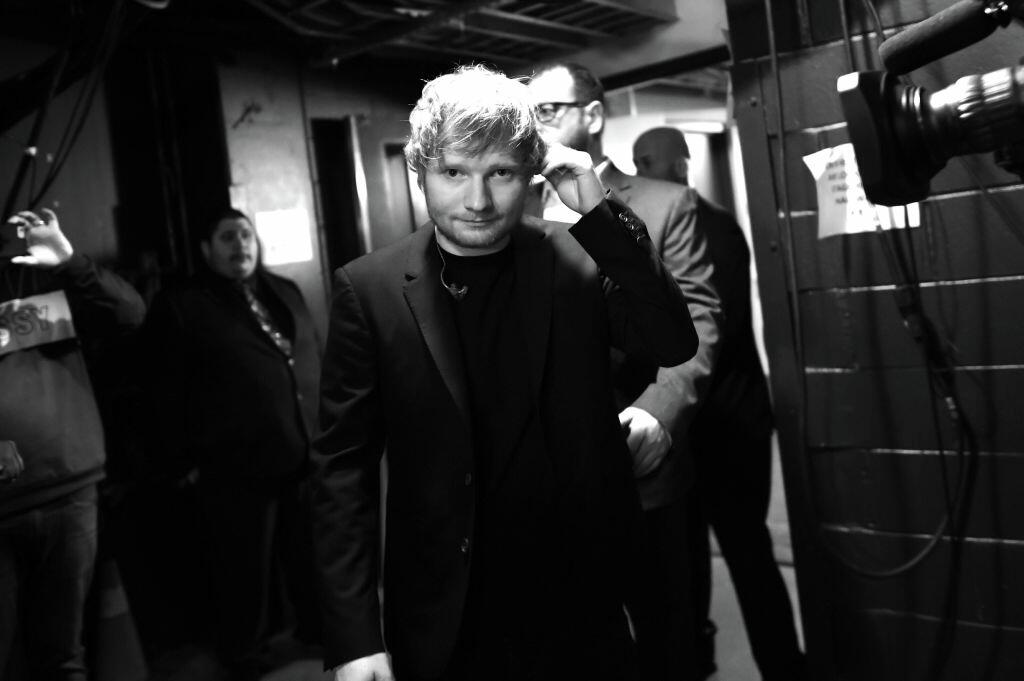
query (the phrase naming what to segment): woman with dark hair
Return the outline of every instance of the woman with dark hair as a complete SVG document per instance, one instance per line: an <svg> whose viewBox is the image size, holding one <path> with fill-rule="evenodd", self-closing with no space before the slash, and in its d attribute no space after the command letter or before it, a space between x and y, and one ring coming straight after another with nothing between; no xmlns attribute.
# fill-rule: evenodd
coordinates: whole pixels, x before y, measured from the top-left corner
<svg viewBox="0 0 1024 681"><path fill-rule="evenodd" d="M311 550L305 488L310 442L315 433L321 346L311 314L296 284L260 266L260 245L250 220L241 212L230 208L216 217L201 234L200 246L206 268L182 285L160 293L153 302L144 332L157 427L154 437L159 469L196 484L202 522L201 539L210 589L208 622L213 645L236 678L255 678L274 656L270 641L293 626L296 638L309 642L319 637L311 590Z"/></svg>

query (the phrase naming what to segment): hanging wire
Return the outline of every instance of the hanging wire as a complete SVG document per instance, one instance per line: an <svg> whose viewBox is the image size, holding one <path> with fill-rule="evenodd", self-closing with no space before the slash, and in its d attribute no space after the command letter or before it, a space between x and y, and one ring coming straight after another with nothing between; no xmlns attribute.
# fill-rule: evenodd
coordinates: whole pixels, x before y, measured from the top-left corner
<svg viewBox="0 0 1024 681"><path fill-rule="evenodd" d="M52 163L38 191L29 198L29 209L35 208L58 177L87 122L93 100L101 85L104 72L116 46L124 16L124 0L116 0L109 15L97 47L96 59L92 69L81 87L70 118L55 152Z"/></svg>
<svg viewBox="0 0 1024 681"><path fill-rule="evenodd" d="M847 0L838 0L842 31L846 50L848 67L848 72L852 72L856 70L855 61L855 56L849 23Z"/></svg>

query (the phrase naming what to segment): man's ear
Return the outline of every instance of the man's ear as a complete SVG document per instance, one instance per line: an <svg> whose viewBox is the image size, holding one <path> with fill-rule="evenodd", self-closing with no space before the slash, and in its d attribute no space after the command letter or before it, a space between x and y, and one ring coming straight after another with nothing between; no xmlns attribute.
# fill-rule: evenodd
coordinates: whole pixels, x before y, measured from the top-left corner
<svg viewBox="0 0 1024 681"><path fill-rule="evenodd" d="M689 159L685 157L678 157L673 164L676 175L688 184L688 175Z"/></svg>
<svg viewBox="0 0 1024 681"><path fill-rule="evenodd" d="M211 255L211 251L210 244L206 241L201 240L199 244L201 252L205 260L209 263Z"/></svg>
<svg viewBox="0 0 1024 681"><path fill-rule="evenodd" d="M587 127L588 133L592 136L600 134L603 129L605 112L603 103L597 101L593 101L585 107L584 112L587 119Z"/></svg>

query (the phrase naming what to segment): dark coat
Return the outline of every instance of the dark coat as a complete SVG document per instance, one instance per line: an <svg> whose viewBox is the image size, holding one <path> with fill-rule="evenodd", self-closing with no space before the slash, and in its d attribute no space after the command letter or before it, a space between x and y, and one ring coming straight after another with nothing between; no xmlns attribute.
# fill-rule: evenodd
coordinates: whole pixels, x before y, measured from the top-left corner
<svg viewBox="0 0 1024 681"><path fill-rule="evenodd" d="M315 452L314 530L324 588L326 663L332 666L383 650L377 589L380 554L379 461L387 447L388 481L384 575L384 638L396 669L427 678L440 673L452 652L458 632L474 548L471 542L477 499L466 378L448 295L440 284L433 232L428 228L337 270L324 371L321 415L324 432ZM612 344L670 366L688 359L696 349L696 335L678 286L660 264L642 227L625 209L602 204L569 230L565 226L527 217L512 234L517 287L525 287L521 314L527 346L530 385L552 470L553 499L544 535L523 549L538 572L521 576L526 585L509 585L552 594L535 616L536 626L589 647L592 662L607 653L590 633L610 617L621 617L623 563L630 522L636 520L639 509L609 380L608 351ZM614 285L604 289L597 267Z"/></svg>
<svg viewBox="0 0 1024 681"><path fill-rule="evenodd" d="M713 281L720 294L725 315L721 329L722 335L715 370L698 418L694 425L692 440L701 457L714 457L719 448L716 444L723 432L743 433L750 442L758 442L770 436L773 420L768 387L757 350L753 331L751 301L750 252L742 230L728 211L698 196L697 219L707 236L709 253L714 265Z"/></svg>
<svg viewBox="0 0 1024 681"><path fill-rule="evenodd" d="M291 281L261 269L256 272L258 296L280 322L282 334L292 339L293 361L289 361L257 323L238 285L209 272L198 275L183 285L162 291L154 301L146 321L143 359L149 369L149 387L156 407L158 467L178 475L197 465L206 476L249 479L300 475L308 459L309 444L316 431L316 399L319 390L320 344L312 318L298 287Z"/></svg>
<svg viewBox="0 0 1024 681"><path fill-rule="evenodd" d="M140 325L146 310L141 297L127 282L81 255L73 255L69 261L55 268L32 267L0 262L0 303L62 290L67 297L76 337L0 355L0 440L14 441L25 463L25 470L17 481L0 487L0 516L34 507L70 493L102 478L105 458L104 432L82 350L83 342L127 333ZM9 334L19 333L19 326L38 323L47 316L23 304L16 313L11 305L0 307L0 344L6 344Z"/></svg>

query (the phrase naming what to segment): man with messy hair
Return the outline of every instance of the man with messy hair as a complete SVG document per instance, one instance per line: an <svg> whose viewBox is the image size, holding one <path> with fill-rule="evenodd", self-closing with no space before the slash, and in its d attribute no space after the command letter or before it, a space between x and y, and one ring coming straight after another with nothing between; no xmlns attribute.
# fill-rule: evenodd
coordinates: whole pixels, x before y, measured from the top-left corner
<svg viewBox="0 0 1024 681"><path fill-rule="evenodd" d="M542 141L525 84L482 67L467 67L429 82L411 115L406 157L425 195L430 222L408 237L337 270L320 398L323 434L315 446L314 526L325 621L326 664L339 680L633 679L633 653L622 606L627 548L639 510L625 441L612 400L607 357L612 345L670 366L692 357L698 343L684 298L651 247L645 227L626 207L608 202L588 155ZM539 171L550 180L564 202L583 216L572 228L522 215L530 178ZM386 503L382 514L380 460L387 449Z"/></svg>

